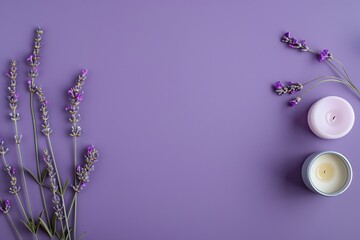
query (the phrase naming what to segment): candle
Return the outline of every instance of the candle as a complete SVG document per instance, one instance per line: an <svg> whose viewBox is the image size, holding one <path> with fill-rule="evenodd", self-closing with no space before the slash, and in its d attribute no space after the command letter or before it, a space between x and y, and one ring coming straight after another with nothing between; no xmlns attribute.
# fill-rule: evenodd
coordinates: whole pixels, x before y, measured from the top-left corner
<svg viewBox="0 0 360 240"><path fill-rule="evenodd" d="M302 167L302 177L305 184L309 189L324 196L336 196L342 193L350 186L352 179L352 169L350 164L348 160L341 154L336 152L330 151L325 151L327 152L314 153L309 156L305 161Z"/></svg>
<svg viewBox="0 0 360 240"><path fill-rule="evenodd" d="M342 98L335 96L329 96L321 99L314 103L309 110L308 115L308 124L310 128L314 134L321 138L328 139L335 139L340 138L348 134L354 125L355 117L354 111L352 107L349 102Z"/></svg>

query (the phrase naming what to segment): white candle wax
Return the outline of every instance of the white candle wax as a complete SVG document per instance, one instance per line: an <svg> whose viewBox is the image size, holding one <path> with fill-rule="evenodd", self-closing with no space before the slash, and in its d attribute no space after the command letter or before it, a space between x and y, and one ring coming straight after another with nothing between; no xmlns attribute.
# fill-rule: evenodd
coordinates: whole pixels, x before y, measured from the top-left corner
<svg viewBox="0 0 360 240"><path fill-rule="evenodd" d="M353 109L351 105L345 99L335 96L329 96L321 99L314 103L309 110L308 115L308 124L313 133L321 138L328 139L335 139L340 138L344 136L349 133L352 128L354 124L355 118L355 114Z"/></svg>
<svg viewBox="0 0 360 240"><path fill-rule="evenodd" d="M346 190L350 184L352 179L352 171L351 166L347 159L342 155L338 153L334 152L324 152L320 153L311 154L304 163L302 175L303 175L303 179L308 188L315 192L319 193L325 196L335 196L340 194Z"/></svg>

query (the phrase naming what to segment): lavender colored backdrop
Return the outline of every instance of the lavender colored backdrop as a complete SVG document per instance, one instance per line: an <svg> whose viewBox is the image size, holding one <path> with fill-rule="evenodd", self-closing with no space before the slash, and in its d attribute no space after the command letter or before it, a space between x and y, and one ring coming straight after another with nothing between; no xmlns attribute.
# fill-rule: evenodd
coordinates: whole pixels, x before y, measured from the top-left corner
<svg viewBox="0 0 360 240"><path fill-rule="evenodd" d="M360 208L359 152L360 130L359 119L348 136L337 140L323 140L316 137L309 131L306 122L307 109L316 100L329 94L346 98L353 106L356 113L360 117L360 99L344 87L334 84L325 85L306 97L295 109L286 106L287 97L278 97L272 92L271 84L278 80L304 81L318 76L332 74L326 64L320 64L310 55L287 49L279 40L284 31L291 31L297 36L308 41L314 49L328 48L346 64L354 81L360 86L360 18L358 1L304 1L293 3L289 1L94 1L61 1L29 0L17 1L3 0L0 4L0 72L5 72L10 58L18 59L21 100L20 106L25 164L28 168L35 170L28 97L25 85L27 68L24 59L30 54L34 27L41 26L45 29L40 80L49 99L51 120L54 130L53 139L61 173L70 176L72 163L71 140L67 135L69 126L64 110L66 97L65 92L73 83L81 68L86 66L89 70L81 112L83 118L81 124L86 132L80 141L80 147L94 142L102 155L88 188L81 193L79 200L79 233L87 231L86 239L160 240L309 239L353 239L359 236ZM352 186L343 195L333 198L326 198L313 194L304 187L300 177L301 164L309 153L323 150L339 151L349 158L353 166L354 176ZM7 114L5 77L0 78L0 136L8 142L12 140L12 126ZM5 217L0 215L0 239L16 239ZM39 212L41 205L37 188L33 183L30 187L35 211ZM7 193L8 180L2 172L0 179L0 197L12 198ZM8 161L16 161L16 152L12 143ZM12 214L19 215L15 206Z"/></svg>

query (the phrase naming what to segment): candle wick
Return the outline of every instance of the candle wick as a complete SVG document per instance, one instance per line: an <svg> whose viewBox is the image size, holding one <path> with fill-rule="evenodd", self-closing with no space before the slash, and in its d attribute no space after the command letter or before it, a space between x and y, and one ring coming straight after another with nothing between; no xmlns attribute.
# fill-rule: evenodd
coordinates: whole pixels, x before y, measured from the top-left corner
<svg viewBox="0 0 360 240"><path fill-rule="evenodd" d="M326 174L326 170L322 171L325 173L323 174Z"/></svg>
<svg viewBox="0 0 360 240"><path fill-rule="evenodd" d="M336 116L333 116L332 120L335 120Z"/></svg>

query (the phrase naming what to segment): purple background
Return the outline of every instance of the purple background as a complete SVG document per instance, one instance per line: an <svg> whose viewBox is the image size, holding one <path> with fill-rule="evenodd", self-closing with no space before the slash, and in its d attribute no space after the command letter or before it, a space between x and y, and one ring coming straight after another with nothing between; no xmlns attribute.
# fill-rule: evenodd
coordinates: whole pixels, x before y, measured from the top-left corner
<svg viewBox="0 0 360 240"><path fill-rule="evenodd" d="M42 26L45 30L39 81L45 89L50 105L54 147L62 177L71 176L72 160L71 140L67 135L69 124L63 109L66 104L65 91L71 86L82 67L90 69L85 89L86 95L81 107L82 120L79 124L87 131L80 140L81 148L92 142L100 150L101 156L88 188L81 193L79 200L79 233L87 231L87 239L165 240L306 239L351 239L359 236L360 209L359 150L360 128L357 122L349 135L337 140L323 140L313 135L307 127L306 112L313 102L324 96L335 95L346 98L353 106L356 114L360 115L359 98L348 89L337 84L326 84L305 97L295 109L286 106L289 96L277 97L270 88L274 81L305 81L319 76L332 74L328 66L317 62L312 55L288 49L279 40L283 32L290 31L301 39L307 39L312 48L318 50L328 48L346 64L354 81L359 83L360 69L360 1L299 1L291 3L287 1L94 1L14 1L6 0L0 2L0 72L5 72L12 57L19 61L20 102L22 142L25 165L29 168L35 170L28 96L25 86L27 67L24 61L31 51L34 26ZM310 153L324 150L339 151L349 158L355 171L352 186L341 197L325 198L312 193L304 187L300 175L301 164ZM11 149L8 156L10 162L17 163L16 154L12 140L13 133L6 100L6 79L1 76L0 89L1 96L0 133ZM4 216L0 216L0 239L16 239ZM30 184L33 209L38 214L41 206L37 186ZM7 192L8 179L1 173L0 182L0 197L13 199ZM17 220L18 210L14 207L11 212Z"/></svg>

